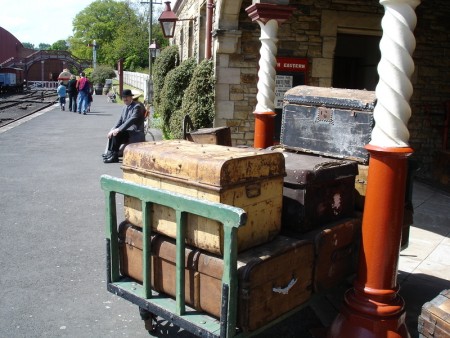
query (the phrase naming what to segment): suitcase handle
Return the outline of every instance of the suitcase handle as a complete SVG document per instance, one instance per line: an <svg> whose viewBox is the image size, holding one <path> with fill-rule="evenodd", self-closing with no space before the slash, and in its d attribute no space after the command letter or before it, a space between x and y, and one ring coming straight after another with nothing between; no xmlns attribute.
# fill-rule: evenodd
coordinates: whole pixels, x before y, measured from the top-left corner
<svg viewBox="0 0 450 338"><path fill-rule="evenodd" d="M288 294L288 293L293 286L295 285L298 280L297 278L293 277L291 281L289 282L287 286L283 288L281 287L273 287L272 290L273 292L278 293L284 294Z"/></svg>

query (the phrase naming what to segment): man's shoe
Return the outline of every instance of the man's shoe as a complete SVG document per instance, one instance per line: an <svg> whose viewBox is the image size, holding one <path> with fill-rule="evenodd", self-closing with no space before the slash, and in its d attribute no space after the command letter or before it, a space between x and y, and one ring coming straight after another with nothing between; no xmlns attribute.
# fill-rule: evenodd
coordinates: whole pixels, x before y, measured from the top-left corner
<svg viewBox="0 0 450 338"><path fill-rule="evenodd" d="M107 158L104 158L103 162L106 163L118 163L119 161L119 159L117 155L113 155Z"/></svg>
<svg viewBox="0 0 450 338"><path fill-rule="evenodd" d="M102 154L103 159L104 158L107 158L111 156L112 154L112 152L111 151L107 151L107 152Z"/></svg>

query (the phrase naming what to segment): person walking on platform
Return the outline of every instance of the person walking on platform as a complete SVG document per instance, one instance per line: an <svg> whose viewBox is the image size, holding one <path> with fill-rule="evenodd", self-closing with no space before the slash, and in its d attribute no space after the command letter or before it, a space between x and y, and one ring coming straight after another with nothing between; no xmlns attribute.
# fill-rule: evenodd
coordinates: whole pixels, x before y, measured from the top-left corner
<svg viewBox="0 0 450 338"><path fill-rule="evenodd" d="M114 128L110 130L107 136L109 140L108 145L108 150L104 156L103 163L115 163L119 162L119 152L121 144L125 144L145 141L144 124L144 112L139 104L132 100L133 96L131 89L124 89L121 96L125 106L123 109L120 117Z"/></svg>
<svg viewBox="0 0 450 338"><path fill-rule="evenodd" d="M75 75L71 75L70 80L69 80L67 89L69 100L69 111L74 112L78 111L77 110L77 100L78 92L76 87L77 81Z"/></svg>
<svg viewBox="0 0 450 338"><path fill-rule="evenodd" d="M62 81L60 81L59 85L57 88L57 92L59 100L60 108L63 112L65 110L66 92L66 88L64 85Z"/></svg>
<svg viewBox="0 0 450 338"><path fill-rule="evenodd" d="M78 112L79 114L83 113L85 116L88 103L88 97L91 85L90 84L89 80L85 77L85 73L83 72L81 73L80 74L80 78L77 82L78 97L77 102L77 106Z"/></svg>

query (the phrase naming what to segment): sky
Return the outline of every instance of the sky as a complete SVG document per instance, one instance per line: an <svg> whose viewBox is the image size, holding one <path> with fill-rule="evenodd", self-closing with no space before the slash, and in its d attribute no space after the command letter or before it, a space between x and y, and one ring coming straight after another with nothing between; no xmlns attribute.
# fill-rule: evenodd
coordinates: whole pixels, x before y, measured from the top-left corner
<svg viewBox="0 0 450 338"><path fill-rule="evenodd" d="M12 34L22 43L28 42L33 44L36 48L41 43L45 43L50 45L59 40L64 40L73 35L72 26L72 22L76 15L87 7L87 6L95 0L0 0L0 26Z"/></svg>

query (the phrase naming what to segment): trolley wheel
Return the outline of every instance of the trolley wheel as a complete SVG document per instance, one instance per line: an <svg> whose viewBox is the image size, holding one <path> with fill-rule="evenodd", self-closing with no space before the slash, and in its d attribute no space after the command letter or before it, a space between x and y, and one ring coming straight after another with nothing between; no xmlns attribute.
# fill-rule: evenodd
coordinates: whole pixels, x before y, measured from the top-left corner
<svg viewBox="0 0 450 338"><path fill-rule="evenodd" d="M149 333L153 333L156 331L157 327L157 316L147 310L140 307L139 308L139 312L142 320L144 320L145 328Z"/></svg>

